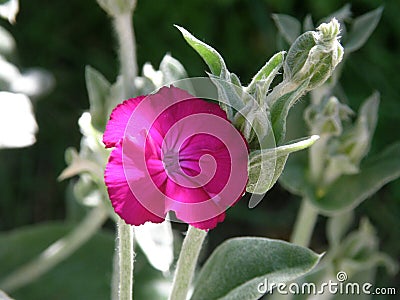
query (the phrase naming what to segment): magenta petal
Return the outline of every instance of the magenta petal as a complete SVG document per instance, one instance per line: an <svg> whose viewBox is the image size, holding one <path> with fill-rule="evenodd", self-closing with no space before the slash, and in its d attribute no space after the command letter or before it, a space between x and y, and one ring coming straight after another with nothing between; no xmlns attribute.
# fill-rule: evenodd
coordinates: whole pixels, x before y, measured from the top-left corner
<svg viewBox="0 0 400 300"><path fill-rule="evenodd" d="M106 146L106 148L114 147L123 137L125 132L125 129L131 116L133 112L137 106L146 96L138 96L138 97L127 100L115 107L110 116L110 119L107 124L103 137L103 142Z"/></svg>
<svg viewBox="0 0 400 300"><path fill-rule="evenodd" d="M215 217L205 221L192 223L189 225L191 225L199 229L205 230L207 231L216 227L218 223L220 223L224 221L225 217L225 212Z"/></svg>
<svg viewBox="0 0 400 300"><path fill-rule="evenodd" d="M127 224L136 225L141 225L148 221L155 223L161 223L164 219L150 212L142 206L132 193L128 184L123 167L122 158L122 146L120 142L112 152L105 170L105 176L104 176L109 196L115 211Z"/></svg>
<svg viewBox="0 0 400 300"><path fill-rule="evenodd" d="M220 208L209 201L207 207L207 215L212 216L212 215L216 216L202 221L192 221L194 220L198 220L198 212L195 207L191 207L189 203L198 203L209 200L212 196L207 193L203 188L188 188L182 187L172 181L168 181L166 188L166 195L175 200L174 202L167 202L166 210L170 210L174 211L178 219L200 229L207 230L215 228L218 223L223 221L225 217L225 212L217 214Z"/></svg>
<svg viewBox="0 0 400 300"><path fill-rule="evenodd" d="M180 220L204 230L212 229L225 218L225 210L236 203L243 194L247 180L248 148L243 136L237 131L227 119L225 112L216 104L197 99L185 91L172 86L161 88L157 93L128 100L116 107L112 113L103 137L106 147L117 146L111 155L105 171L105 180L114 210L129 224L140 225L147 221L157 223L162 222L167 211L173 210Z"/></svg>

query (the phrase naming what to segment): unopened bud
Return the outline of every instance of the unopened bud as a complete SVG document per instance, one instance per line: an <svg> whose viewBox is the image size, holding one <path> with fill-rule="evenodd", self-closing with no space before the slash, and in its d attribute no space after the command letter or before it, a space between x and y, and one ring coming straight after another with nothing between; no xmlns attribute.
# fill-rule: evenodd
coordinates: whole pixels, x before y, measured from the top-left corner
<svg viewBox="0 0 400 300"><path fill-rule="evenodd" d="M330 23L323 23L316 29L319 31L308 31L298 37L289 50L285 61L284 68L285 79L300 84L309 78L310 80L307 90L313 89L323 84L331 75L335 68L343 58L343 48L339 42L340 24L336 19L332 19Z"/></svg>

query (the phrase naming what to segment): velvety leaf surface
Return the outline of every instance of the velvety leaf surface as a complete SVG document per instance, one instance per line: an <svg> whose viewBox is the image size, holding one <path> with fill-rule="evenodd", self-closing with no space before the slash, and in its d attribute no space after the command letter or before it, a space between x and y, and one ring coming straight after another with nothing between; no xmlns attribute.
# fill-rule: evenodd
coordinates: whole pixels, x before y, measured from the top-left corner
<svg viewBox="0 0 400 300"><path fill-rule="evenodd" d="M345 52L353 52L357 50L363 46L377 26L382 15L383 7L381 6L376 9L365 14L355 19L351 29L348 34L345 45Z"/></svg>
<svg viewBox="0 0 400 300"><path fill-rule="evenodd" d="M351 209L355 207L361 202L372 195L384 185L400 176L400 142L388 147L388 148L378 155L366 160L364 164L361 165L361 172L357 174L353 175L342 176L330 186L325 195L320 199L313 201L315 205L328 214L340 211Z"/></svg>
<svg viewBox="0 0 400 300"><path fill-rule="evenodd" d="M259 299L262 295L258 290L258 286L266 280L269 284L289 281L297 278L303 275L309 271L317 264L320 256L308 249L281 241L264 238L246 237L227 240L216 249L205 264L198 277L191 300L210 299L233 299L244 300Z"/></svg>

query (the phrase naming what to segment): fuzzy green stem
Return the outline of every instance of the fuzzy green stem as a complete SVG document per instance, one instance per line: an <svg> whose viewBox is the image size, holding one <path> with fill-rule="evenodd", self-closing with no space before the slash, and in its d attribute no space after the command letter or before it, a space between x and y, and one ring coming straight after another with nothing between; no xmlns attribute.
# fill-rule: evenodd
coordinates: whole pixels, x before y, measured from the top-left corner
<svg viewBox="0 0 400 300"><path fill-rule="evenodd" d="M118 237L117 238L118 247L117 250L119 254L118 258L119 264L119 277L118 294L120 300L131 300L133 295L132 291L133 281L133 267L134 259L135 255L133 249L133 227L127 224L121 219L119 219L117 226Z"/></svg>
<svg viewBox="0 0 400 300"><path fill-rule="evenodd" d="M184 240L178 261L173 282L172 291L170 295L169 300L186 300L195 269L198 258L202 245L207 234L207 232L203 230L198 229L190 225L187 234Z"/></svg>
<svg viewBox="0 0 400 300"><path fill-rule="evenodd" d="M120 62L120 70L122 77L124 98L130 98L136 96L134 82L137 72L136 48L132 18L134 7L130 10L114 16L113 22L119 46L118 50L118 54ZM114 259L114 263L119 264L113 268L113 300L115 297L116 284L118 287L118 298L121 300L131 300L133 295L133 266L135 254L133 247L133 227L126 224L123 220L119 219L117 226L117 245L116 250L118 259Z"/></svg>
<svg viewBox="0 0 400 300"><path fill-rule="evenodd" d="M311 180L315 183L319 183L321 186L321 179L324 175L323 172L325 167L325 163L327 150L327 143L330 137L331 136L325 135L320 135L320 139L309 149L309 164L310 168Z"/></svg>
<svg viewBox="0 0 400 300"><path fill-rule="evenodd" d="M108 213L106 209L103 205L100 205L90 211L80 224L71 232L48 247L39 257L16 270L3 280L0 283L0 288L8 292L11 292L33 281L42 275L67 258L93 236L107 219Z"/></svg>
<svg viewBox="0 0 400 300"><path fill-rule="evenodd" d="M305 247L309 245L315 225L317 220L318 214L318 210L314 208L310 202L307 198L303 198L300 209L295 224L294 229L291 240L292 243Z"/></svg>
<svg viewBox="0 0 400 300"><path fill-rule="evenodd" d="M114 19L114 25L118 41L119 47L119 51L118 55L120 60L121 72L123 83L124 97L128 98L136 96L135 91L134 81L137 74L136 49L134 33L132 19L132 12L128 12L120 15L117 15Z"/></svg>
<svg viewBox="0 0 400 300"><path fill-rule="evenodd" d="M291 242L297 245L305 247L309 245L313 231L318 215L318 211L312 206L310 202L307 198L303 198L301 205L295 224L293 232L291 239ZM288 300L292 299L292 294L285 294L287 295L280 294L275 290L269 299L274 300Z"/></svg>

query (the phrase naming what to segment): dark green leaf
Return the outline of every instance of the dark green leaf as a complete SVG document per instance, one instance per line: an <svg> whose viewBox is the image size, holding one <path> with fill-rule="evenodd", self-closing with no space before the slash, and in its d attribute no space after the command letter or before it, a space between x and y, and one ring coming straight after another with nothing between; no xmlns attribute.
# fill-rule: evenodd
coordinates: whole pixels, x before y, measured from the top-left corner
<svg viewBox="0 0 400 300"><path fill-rule="evenodd" d="M243 237L231 239L220 245L213 253L205 264L200 273L191 300L213 299L226 300L230 299L247 300L258 299L263 295L258 290L259 286L266 282L270 285L293 280L307 273L318 263L320 256L308 249L281 241L264 238Z"/></svg>

